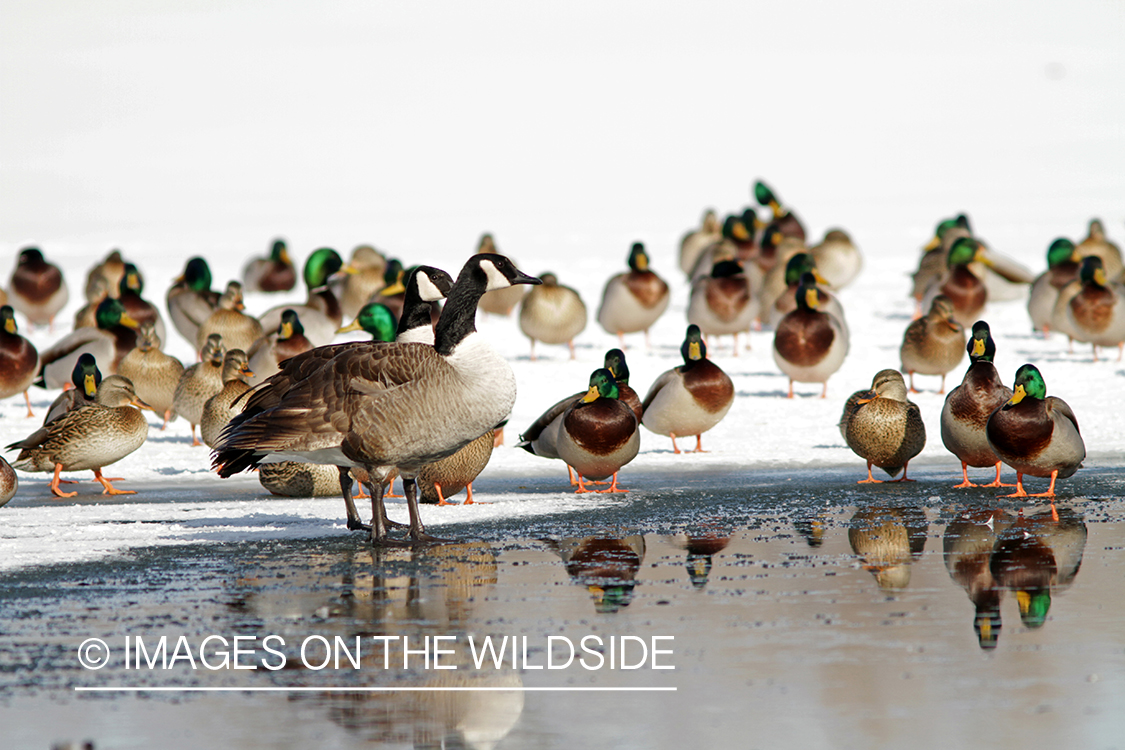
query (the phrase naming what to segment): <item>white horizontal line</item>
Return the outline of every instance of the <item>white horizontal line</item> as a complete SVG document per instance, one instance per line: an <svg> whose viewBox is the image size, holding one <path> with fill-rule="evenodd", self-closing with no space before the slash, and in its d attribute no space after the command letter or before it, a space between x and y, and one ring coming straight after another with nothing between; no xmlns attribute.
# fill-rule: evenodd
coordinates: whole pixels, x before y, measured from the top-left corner
<svg viewBox="0 0 1125 750"><path fill-rule="evenodd" d="M83 687L75 686L74 692L509 692L513 691L526 692L634 692L677 691L678 687L481 687L307 687L149 687L115 686Z"/></svg>

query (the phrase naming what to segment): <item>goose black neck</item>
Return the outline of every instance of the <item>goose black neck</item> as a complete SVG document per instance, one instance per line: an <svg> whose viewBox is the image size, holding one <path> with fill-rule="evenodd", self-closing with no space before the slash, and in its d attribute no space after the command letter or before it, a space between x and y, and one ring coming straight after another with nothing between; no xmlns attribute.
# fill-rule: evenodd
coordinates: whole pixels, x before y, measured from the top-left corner
<svg viewBox="0 0 1125 750"><path fill-rule="evenodd" d="M428 327L432 325L431 314L431 303L422 300L416 282L412 280L408 286L404 295L402 312L396 330L396 338L400 337L407 332L422 327Z"/></svg>
<svg viewBox="0 0 1125 750"><path fill-rule="evenodd" d="M487 277L478 263L470 263L463 268L448 295L435 331L435 350L442 356L449 356L457 345L472 333L476 332L475 321L477 306L487 287Z"/></svg>

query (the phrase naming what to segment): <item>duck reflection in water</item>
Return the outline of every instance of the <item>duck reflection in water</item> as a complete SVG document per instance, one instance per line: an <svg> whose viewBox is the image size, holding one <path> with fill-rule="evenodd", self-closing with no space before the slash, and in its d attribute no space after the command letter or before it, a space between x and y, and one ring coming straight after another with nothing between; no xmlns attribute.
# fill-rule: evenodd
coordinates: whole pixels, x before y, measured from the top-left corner
<svg viewBox="0 0 1125 750"><path fill-rule="evenodd" d="M948 524L943 538L944 562L951 579L965 590L975 609L973 626L981 649L991 650L996 648L1001 628L1000 604L1003 590L993 577L990 565L993 550L999 538L1013 523L1014 517L1002 510L985 507L972 508L965 506L953 522Z"/></svg>
<svg viewBox="0 0 1125 750"><path fill-rule="evenodd" d="M1071 508L1057 506L1026 517L1021 509L1017 518L999 537L991 555L989 565L991 574L999 586L1014 592L1023 624L1032 630L1045 624L1052 602L1052 595L1069 587L1079 570L1087 538L1087 530L1080 515Z"/></svg>
<svg viewBox="0 0 1125 750"><path fill-rule="evenodd" d="M853 551L862 559L864 568L872 574L881 589L892 592L906 588L910 581L910 565L921 556L925 544L928 526L925 514L921 508L904 505L872 505L858 509L849 522L848 538Z"/></svg>
<svg viewBox="0 0 1125 750"><path fill-rule="evenodd" d="M595 608L598 613L613 613L631 603L636 582L635 578L642 564L645 552L645 543L642 535L634 534L621 537L602 535L544 541L562 560L572 581L587 588L594 600Z"/></svg>
<svg viewBox="0 0 1125 750"><path fill-rule="evenodd" d="M727 547L730 541L731 531L720 522L716 520L699 524L697 528L668 537L668 542L686 551L686 570L693 587L698 590L705 589L713 564L713 556Z"/></svg>

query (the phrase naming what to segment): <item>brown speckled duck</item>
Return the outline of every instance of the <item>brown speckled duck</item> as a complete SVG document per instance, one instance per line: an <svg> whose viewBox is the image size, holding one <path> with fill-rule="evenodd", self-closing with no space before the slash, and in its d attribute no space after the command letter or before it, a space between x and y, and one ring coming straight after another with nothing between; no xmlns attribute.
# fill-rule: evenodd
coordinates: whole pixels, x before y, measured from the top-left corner
<svg viewBox="0 0 1125 750"><path fill-rule="evenodd" d="M22 249L9 283L10 305L23 314L31 324L53 326L54 317L66 304L69 298L67 285L59 267L46 261L41 250L35 246Z"/></svg>
<svg viewBox="0 0 1125 750"><path fill-rule="evenodd" d="M702 216L700 227L687 232L681 239L679 259L681 270L690 277L693 268L699 256L706 248L722 239L722 227L714 209L707 209Z"/></svg>
<svg viewBox="0 0 1125 750"><path fill-rule="evenodd" d="M155 331L152 321L141 325L138 346L125 356L118 367L118 373L132 381L138 397L163 418L162 431L175 415L174 404L174 394L184 371L184 366L178 359L161 351L161 340Z"/></svg>
<svg viewBox="0 0 1125 750"><path fill-rule="evenodd" d="M535 349L536 341L548 344L568 344L571 359L575 358L573 339L585 329L587 321L587 310L578 292L569 287L559 284L557 276L552 273L545 273L541 275L542 285L534 288L524 296L520 306L519 319L520 330L531 340L530 359L536 360Z"/></svg>
<svg viewBox="0 0 1125 750"><path fill-rule="evenodd" d="M964 358L966 341L965 327L955 320L953 306L945 296L939 294L932 300L929 312L924 316L913 321L906 328L900 349L901 369L910 375L910 392L916 393L914 374L941 375L941 386L938 393L945 393L945 375L956 368Z"/></svg>
<svg viewBox="0 0 1125 750"><path fill-rule="evenodd" d="M483 296L479 304L479 309L490 314L508 317L516 307L523 299L527 290L521 285L490 291ZM489 233L484 233L478 243L477 253L498 253L493 236Z"/></svg>
<svg viewBox="0 0 1125 750"><path fill-rule="evenodd" d="M4 304L0 309L0 398L6 398L23 392L27 406L27 417L33 417L28 390L38 374L39 368L39 353L32 343L19 334L12 307Z"/></svg>
<svg viewBox="0 0 1125 750"><path fill-rule="evenodd" d="M18 478L11 466L4 458L0 457L0 507L6 504L16 493L18 489Z"/></svg>
<svg viewBox="0 0 1125 750"><path fill-rule="evenodd" d="M1025 364L1017 370L1012 396L1004 405L992 413L987 424L986 433L989 444L1002 461L1017 471L1017 488L1012 497L1028 496L1023 487L1023 476L1050 477L1050 486L1046 492L1033 495L1053 498L1056 479L1072 476L1082 464L1086 452L1074 412L1063 399L1047 396L1045 382L1035 365Z"/></svg>
<svg viewBox="0 0 1125 750"><path fill-rule="evenodd" d="M703 340L698 326L689 325L681 349L684 364L664 372L654 381L642 403L642 424L651 431L671 438L674 453L681 453L675 442L677 436L696 436L695 452L702 452L701 434L717 425L732 407L735 393L732 380L721 368L706 357L707 348Z"/></svg>
<svg viewBox="0 0 1125 750"><path fill-rule="evenodd" d="M132 491L116 489L101 473L102 468L131 454L144 443L148 433L148 423L137 408L146 406L137 399L132 384L128 379L116 375L105 378L98 388L96 404L72 411L41 428L27 438L7 446L9 450L19 448L20 452L13 466L20 471L53 473L50 489L57 497L73 497L77 492L65 493L59 487L61 471L93 470L96 480L103 485L103 495L136 494Z"/></svg>
<svg viewBox="0 0 1125 750"><path fill-rule="evenodd" d="M1117 245L1107 239L1104 226L1100 219L1094 218L1089 223L1087 236L1077 245L1077 251L1080 257L1084 257L1092 255L1101 258L1107 278L1111 281L1121 281L1125 270L1120 249Z"/></svg>
<svg viewBox="0 0 1125 750"><path fill-rule="evenodd" d="M185 369L176 388L174 395L174 406L176 413L190 423L193 446L203 445L195 433L196 426L201 422L203 408L207 400L223 388L222 371L226 348L220 334L211 334L204 344L201 354L201 361Z"/></svg>
<svg viewBox="0 0 1125 750"><path fill-rule="evenodd" d="M918 406L908 400L907 388L901 373L896 370L887 369L876 373L870 390L855 392L846 402L839 427L848 446L867 462L867 478L857 483L880 483L871 474L872 465L878 466L893 477L902 470L902 477L894 481L915 481L907 478L907 463L922 451L926 441L925 427Z"/></svg>
<svg viewBox="0 0 1125 750"><path fill-rule="evenodd" d="M203 441L208 447L214 447L220 433L234 415L241 412L241 404L234 406L234 402L251 388L247 381L253 374L244 351L237 349L227 350L224 357L221 376L223 383L221 390L205 402L200 419L200 434Z"/></svg>
<svg viewBox="0 0 1125 750"><path fill-rule="evenodd" d="M210 334L219 334L228 349L240 349L247 352L263 334L262 324L256 319L242 312L245 308L241 283L231 280L219 301L217 308L201 325L197 334L196 346L201 350Z"/></svg>
<svg viewBox="0 0 1125 750"><path fill-rule="evenodd" d="M624 334L644 331L647 346L649 342L649 329L666 309L671 298L668 284L649 268L649 258L642 243L633 243L628 259L629 272L614 275L606 283L597 315L598 322L608 333L617 335L624 347Z"/></svg>
<svg viewBox="0 0 1125 750"><path fill-rule="evenodd" d="M494 448L495 430L490 430L452 455L423 467L418 473L416 478L421 502L448 505L448 499L462 490L466 490L466 498L463 504L473 504L472 483L488 464Z"/></svg>
<svg viewBox="0 0 1125 750"><path fill-rule="evenodd" d="M991 414L1009 400L1012 395L1011 389L1004 385L993 363L996 348L986 321L979 321L973 325L972 337L966 346L971 362L960 385L951 390L944 402L940 420L942 441L946 448L962 462L963 481L954 488L1013 486L1000 483L1001 461L989 444L986 434L986 425ZM996 471L995 479L991 484L977 485L968 480L967 466L979 467L994 466Z"/></svg>

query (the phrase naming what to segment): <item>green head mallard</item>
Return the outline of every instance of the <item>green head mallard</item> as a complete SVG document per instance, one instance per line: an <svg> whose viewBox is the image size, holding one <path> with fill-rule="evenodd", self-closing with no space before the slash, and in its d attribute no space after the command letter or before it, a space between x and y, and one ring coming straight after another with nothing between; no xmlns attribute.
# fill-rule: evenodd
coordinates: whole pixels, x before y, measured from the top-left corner
<svg viewBox="0 0 1125 750"><path fill-rule="evenodd" d="M291 262L286 243L284 240L278 239L273 242L269 256L269 259L274 262L289 265Z"/></svg>
<svg viewBox="0 0 1125 750"><path fill-rule="evenodd" d="M972 237L961 237L954 242L950 249L946 264L950 268L957 266L965 266L975 261L980 261L989 264L986 252L982 243Z"/></svg>
<svg viewBox="0 0 1125 750"><path fill-rule="evenodd" d="M755 182L753 193L760 206L768 206L773 212L775 219L785 214L780 201L770 187L766 185L763 181L759 180Z"/></svg>
<svg viewBox="0 0 1125 750"><path fill-rule="evenodd" d="M643 243L636 242L632 245L628 259L628 265L631 271L642 272L649 270L649 258L645 250Z"/></svg>
<svg viewBox="0 0 1125 750"><path fill-rule="evenodd" d="M82 354L77 360L72 372L72 384L85 395L86 400L93 400L96 395L98 387L102 380L102 375L97 365L95 357L88 352Z"/></svg>
<svg viewBox="0 0 1125 750"><path fill-rule="evenodd" d="M1058 238L1052 242L1047 251L1047 256L1048 268L1053 269L1067 262L1079 262L1080 258L1072 241L1066 238Z"/></svg>
<svg viewBox="0 0 1125 750"><path fill-rule="evenodd" d="M724 221L722 229L722 236L727 239L740 243L750 242L753 238L752 234L739 216L732 215L728 215Z"/></svg>
<svg viewBox="0 0 1125 750"><path fill-rule="evenodd" d="M0 324L7 333L12 334L17 334L18 328L14 315L14 309L9 305L3 305L0 309Z"/></svg>
<svg viewBox="0 0 1125 750"><path fill-rule="evenodd" d="M406 270L400 260L393 258L387 261L386 267L384 273L384 279L385 287L379 292L383 296L388 296L405 293L405 282Z"/></svg>
<svg viewBox="0 0 1125 750"><path fill-rule="evenodd" d="M398 322L395 318L394 313L386 306L380 303L369 303L360 309L355 320L350 324L339 329L336 333L342 333L362 330L372 335L374 341L390 342L394 341Z"/></svg>
<svg viewBox="0 0 1125 750"><path fill-rule="evenodd" d="M620 385L628 385L630 374L623 351L615 348L608 351L605 356L604 363L605 369L609 370L616 382Z"/></svg>
<svg viewBox="0 0 1125 750"><path fill-rule="evenodd" d="M801 275L796 294L796 302L799 310L810 311L818 311L820 305L819 290L816 276L810 272L806 272Z"/></svg>
<svg viewBox="0 0 1125 750"><path fill-rule="evenodd" d="M791 286L799 284L803 275L810 272L817 283L827 285L827 281L822 277L817 269L815 260L810 253L800 252L791 257L787 263L784 278L786 285Z"/></svg>
<svg viewBox="0 0 1125 750"><path fill-rule="evenodd" d="M285 340L297 335L304 335L304 329L296 312L291 309L287 309L282 312L281 320L277 332L279 340Z"/></svg>
<svg viewBox="0 0 1125 750"><path fill-rule="evenodd" d="M707 348L698 325L692 324L687 327L685 338L681 346L681 354L686 364L706 359Z"/></svg>
<svg viewBox="0 0 1125 750"><path fill-rule="evenodd" d="M980 320L973 324L972 331L972 336L967 343L966 349L972 364L978 361L993 362L996 347L990 333L990 328L987 322Z"/></svg>
<svg viewBox="0 0 1125 750"><path fill-rule="evenodd" d="M313 252L308 259L304 267L304 280L309 290L319 289L327 284L330 278L343 269L343 261L337 252L331 248L323 247Z"/></svg>
<svg viewBox="0 0 1125 750"><path fill-rule="evenodd" d="M1107 286L1107 280L1104 268L1104 263L1100 257L1091 255L1082 259L1079 270L1079 279L1084 285L1093 283L1101 287Z"/></svg>
<svg viewBox="0 0 1125 750"><path fill-rule="evenodd" d="M1042 376L1037 367L1031 364L1024 364L1017 371L1012 396L1003 409L1020 403L1023 399L1028 397L1039 400L1046 399L1046 387Z"/></svg>
<svg viewBox="0 0 1125 750"><path fill-rule="evenodd" d="M581 399L582 403L591 403L599 398L617 399L619 395L617 384L611 371L605 368L600 368L592 373L589 383L589 389Z"/></svg>
<svg viewBox="0 0 1125 750"><path fill-rule="evenodd" d="M96 308L95 317L98 329L108 331L120 325L137 330L140 324L127 313L124 306L118 299L107 297Z"/></svg>
<svg viewBox="0 0 1125 750"><path fill-rule="evenodd" d="M186 282L187 286L194 291L201 293L211 291L212 275L208 264L204 258L196 256L188 260L183 273L176 281Z"/></svg>
<svg viewBox="0 0 1125 750"><path fill-rule="evenodd" d="M119 283L119 290L121 294L128 292L132 292L137 295L142 295L144 286L143 280L137 267L132 263L124 263L124 273Z"/></svg>

